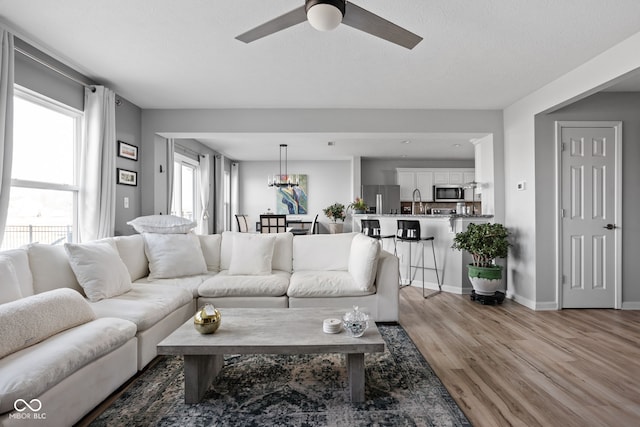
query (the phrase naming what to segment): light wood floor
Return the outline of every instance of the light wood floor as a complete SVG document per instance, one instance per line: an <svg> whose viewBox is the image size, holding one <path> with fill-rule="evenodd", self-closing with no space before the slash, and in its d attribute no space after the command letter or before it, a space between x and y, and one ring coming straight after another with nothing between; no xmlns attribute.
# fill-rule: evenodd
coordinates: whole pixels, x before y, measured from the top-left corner
<svg viewBox="0 0 640 427"><path fill-rule="evenodd" d="M468 418L475 427L492 426L581 426L640 426L640 311L592 310L533 311L507 299L502 305L486 306L470 301L469 296L438 293L424 300L419 288L403 288L400 292L400 322Z"/></svg>

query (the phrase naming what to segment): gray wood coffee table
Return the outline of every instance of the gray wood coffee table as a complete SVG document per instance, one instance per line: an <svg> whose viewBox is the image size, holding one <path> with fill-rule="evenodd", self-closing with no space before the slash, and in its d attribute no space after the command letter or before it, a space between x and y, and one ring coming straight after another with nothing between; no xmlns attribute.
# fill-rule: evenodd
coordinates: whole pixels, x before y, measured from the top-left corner
<svg viewBox="0 0 640 427"><path fill-rule="evenodd" d="M361 338L350 338L344 330L338 334L327 334L323 332L323 320L329 318L341 318L346 309L307 308L289 309L239 309L221 308L222 317L221 326L214 334L204 335L197 332L193 326L193 319L189 320L157 345L158 355L184 355L185 403L195 403L199 402L224 364L223 354L315 354L342 353L346 355L346 360L351 402L364 402L365 394L364 353L383 352L386 346L374 322L370 322L369 327Z"/></svg>

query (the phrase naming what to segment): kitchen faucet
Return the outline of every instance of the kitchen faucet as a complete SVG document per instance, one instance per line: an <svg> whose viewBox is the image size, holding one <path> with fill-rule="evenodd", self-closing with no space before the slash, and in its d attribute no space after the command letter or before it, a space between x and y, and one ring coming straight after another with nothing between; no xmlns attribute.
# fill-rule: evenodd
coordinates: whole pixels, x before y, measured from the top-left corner
<svg viewBox="0 0 640 427"><path fill-rule="evenodd" d="M422 211L423 207L422 205L421 194L420 190L417 188L413 190L412 199L412 215L416 215L415 210L416 194L416 192L418 197L419 203L419 208L420 212Z"/></svg>

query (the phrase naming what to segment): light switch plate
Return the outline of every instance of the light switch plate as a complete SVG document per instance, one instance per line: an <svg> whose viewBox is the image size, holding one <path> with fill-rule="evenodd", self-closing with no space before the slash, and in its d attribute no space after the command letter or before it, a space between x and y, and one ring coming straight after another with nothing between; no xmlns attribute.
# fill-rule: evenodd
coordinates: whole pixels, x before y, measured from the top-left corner
<svg viewBox="0 0 640 427"><path fill-rule="evenodd" d="M124 197L124 209L129 208L129 197Z"/></svg>

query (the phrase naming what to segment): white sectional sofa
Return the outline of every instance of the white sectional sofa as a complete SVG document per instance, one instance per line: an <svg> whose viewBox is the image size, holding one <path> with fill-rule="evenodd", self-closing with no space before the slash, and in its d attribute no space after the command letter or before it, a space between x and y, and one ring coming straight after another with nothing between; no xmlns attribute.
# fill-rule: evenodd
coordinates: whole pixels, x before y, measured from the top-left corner
<svg viewBox="0 0 640 427"><path fill-rule="evenodd" d="M398 320L398 258L378 249L377 242L360 234L294 236L289 233L266 235L225 232L221 235L196 236L192 234L165 235L150 233L116 237L82 245L50 246L35 244L16 250L0 252L0 402L0 425L42 425L42 415L46 415L47 425L70 425L80 419L156 356L156 344L196 313L196 308L210 302L219 307L333 307L346 310L355 304L367 310L375 321L393 322ZM39 327L53 318L50 327ZM38 403L42 405L37 412L31 409Z"/></svg>

